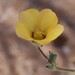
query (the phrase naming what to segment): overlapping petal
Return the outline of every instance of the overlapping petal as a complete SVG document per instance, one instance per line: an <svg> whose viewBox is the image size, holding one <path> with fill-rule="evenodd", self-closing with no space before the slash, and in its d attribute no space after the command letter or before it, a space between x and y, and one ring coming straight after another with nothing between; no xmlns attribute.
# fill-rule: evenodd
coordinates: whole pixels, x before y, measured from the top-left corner
<svg viewBox="0 0 75 75"><path fill-rule="evenodd" d="M31 32L27 29L26 30L25 24L19 23L17 23L16 28L16 32L17 36L19 36L21 38L28 40L32 40L31 36Z"/></svg>
<svg viewBox="0 0 75 75"><path fill-rule="evenodd" d="M34 28L37 23L39 14L39 11L35 9L29 9L27 10L22 12L19 17L19 21L25 25L25 28L26 26L29 30L34 31Z"/></svg>
<svg viewBox="0 0 75 75"><path fill-rule="evenodd" d="M52 10L48 9L45 9L41 11L40 14L39 20L37 24L39 27L38 28L42 31L44 31L48 29L48 28L52 28L51 29L55 26L57 25L58 21L58 19L56 15Z"/></svg>
<svg viewBox="0 0 75 75"><path fill-rule="evenodd" d="M43 44L47 44L52 41L56 39L59 35L62 35L60 34L64 31L64 27L63 26L58 24L53 30L49 30L47 34L46 33L46 38L42 40L34 40L38 43Z"/></svg>

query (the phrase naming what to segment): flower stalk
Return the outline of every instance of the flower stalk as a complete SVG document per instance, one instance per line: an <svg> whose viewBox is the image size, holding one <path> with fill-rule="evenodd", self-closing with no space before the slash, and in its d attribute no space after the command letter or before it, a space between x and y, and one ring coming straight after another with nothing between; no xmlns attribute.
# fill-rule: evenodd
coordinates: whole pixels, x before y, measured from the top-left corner
<svg viewBox="0 0 75 75"><path fill-rule="evenodd" d="M49 58L47 58L47 57L43 52L40 47L42 46L38 46L37 45L38 49L45 58L45 60L46 58L49 63L46 67L50 70L53 71L66 72L75 72L75 69L63 68L65 67L61 68L63 67L58 67L56 64L56 60L57 54L56 54L49 52Z"/></svg>
<svg viewBox="0 0 75 75"><path fill-rule="evenodd" d="M38 48L42 55L48 60L47 56L44 54L39 45Z"/></svg>
<svg viewBox="0 0 75 75"><path fill-rule="evenodd" d="M75 69L63 68L57 67L56 65L56 71L68 72L75 72Z"/></svg>

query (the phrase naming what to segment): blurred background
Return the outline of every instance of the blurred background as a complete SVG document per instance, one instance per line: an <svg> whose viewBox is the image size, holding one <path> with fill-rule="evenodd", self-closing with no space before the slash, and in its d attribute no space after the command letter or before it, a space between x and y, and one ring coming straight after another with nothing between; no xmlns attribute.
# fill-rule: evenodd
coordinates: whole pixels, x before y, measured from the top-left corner
<svg viewBox="0 0 75 75"><path fill-rule="evenodd" d="M35 8L39 10L41 10L45 8L49 8L53 10L57 15L59 19L59 23L63 25L65 29L63 34L54 41L47 45L41 48L44 53L48 56L49 55L49 51L53 52L57 54L58 54L57 61L57 65L61 67L74 68L75 68L75 0L0 0L0 75L75 75L75 73L61 72L52 72L48 70L45 66L46 66L48 62L47 61L41 54L38 50L35 45L28 41L22 39L16 36L15 31L16 22L18 21L18 16L20 12L25 10L29 8Z"/></svg>

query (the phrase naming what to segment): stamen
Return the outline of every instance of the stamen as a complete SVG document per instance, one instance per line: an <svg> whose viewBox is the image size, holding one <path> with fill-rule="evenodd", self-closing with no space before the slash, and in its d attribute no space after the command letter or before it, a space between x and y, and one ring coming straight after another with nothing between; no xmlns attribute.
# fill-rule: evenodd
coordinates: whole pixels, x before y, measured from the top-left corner
<svg viewBox="0 0 75 75"><path fill-rule="evenodd" d="M32 37L37 40L41 40L45 38L46 37L44 33L40 31L35 31L37 32L32 32Z"/></svg>

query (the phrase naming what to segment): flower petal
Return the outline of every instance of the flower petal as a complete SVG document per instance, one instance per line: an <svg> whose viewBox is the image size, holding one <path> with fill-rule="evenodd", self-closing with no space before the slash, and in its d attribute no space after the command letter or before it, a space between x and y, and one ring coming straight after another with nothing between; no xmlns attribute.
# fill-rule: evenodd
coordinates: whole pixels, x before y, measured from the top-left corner
<svg viewBox="0 0 75 75"><path fill-rule="evenodd" d="M40 28L40 30L44 31L48 29L48 28L52 28L57 25L58 21L58 19L56 15L52 10L48 9L45 9L40 12L39 24L37 24L41 26L39 26Z"/></svg>
<svg viewBox="0 0 75 75"><path fill-rule="evenodd" d="M29 30L33 31L37 21L39 15L39 11L35 9L29 9L27 10L22 12L19 17L19 21L24 24L25 24L25 25Z"/></svg>
<svg viewBox="0 0 75 75"><path fill-rule="evenodd" d="M63 26L58 24L54 29L49 31L46 36L46 38L42 40L34 40L38 43L43 44L47 44L54 40L55 39L64 31L64 27Z"/></svg>
<svg viewBox="0 0 75 75"><path fill-rule="evenodd" d="M31 40L32 39L31 36L31 32L27 29L26 28L24 24L20 23L19 22L16 26L16 33L18 37L19 35L19 37L27 40Z"/></svg>

